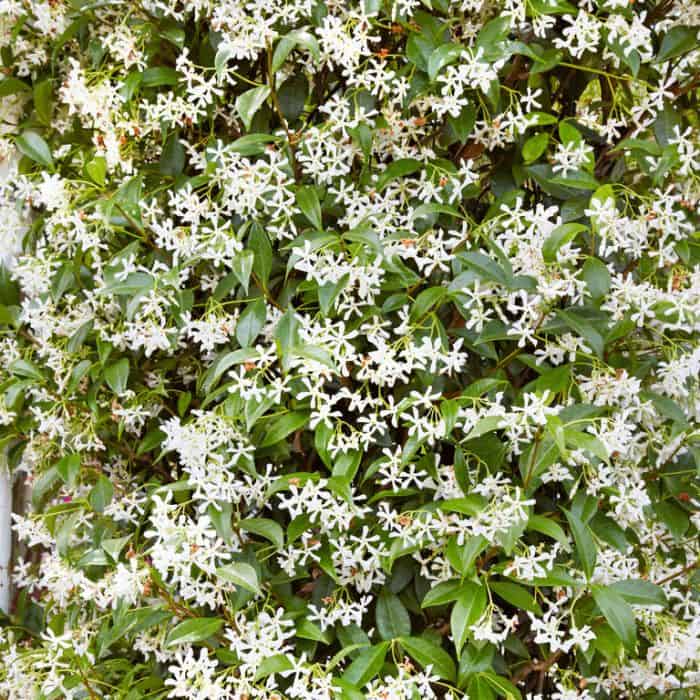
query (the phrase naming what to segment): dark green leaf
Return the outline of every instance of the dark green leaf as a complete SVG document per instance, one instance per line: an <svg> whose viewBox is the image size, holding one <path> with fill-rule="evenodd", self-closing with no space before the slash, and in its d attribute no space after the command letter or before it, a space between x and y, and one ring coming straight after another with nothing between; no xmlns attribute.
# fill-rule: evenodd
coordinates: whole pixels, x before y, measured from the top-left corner
<svg viewBox="0 0 700 700"><path fill-rule="evenodd" d="M665 593L661 587L652 583L652 582L640 579L628 579L630 580L618 581L610 585L609 588L620 594L627 602L633 605L648 606L652 605L665 607L668 603Z"/></svg>
<svg viewBox="0 0 700 700"><path fill-rule="evenodd" d="M240 521L239 526L241 530L254 533L264 537L274 544L280 550L284 545L284 532L281 526L276 522L268 518L247 518Z"/></svg>
<svg viewBox="0 0 700 700"><path fill-rule="evenodd" d="M655 64L670 60L695 49L699 46L697 38L697 27L681 26L672 27L664 36L659 52L654 60Z"/></svg>
<svg viewBox="0 0 700 700"><path fill-rule="evenodd" d="M409 615L406 609L399 598L394 594L383 588L378 597L376 607L376 619L377 629L381 638L385 640L391 640L402 636L406 636L410 635L411 629L411 623Z"/></svg>
<svg viewBox="0 0 700 700"><path fill-rule="evenodd" d="M89 493L88 500L93 509L98 513L102 513L107 505L111 502L114 491L113 483L105 475L100 475L95 485Z"/></svg>
<svg viewBox="0 0 700 700"><path fill-rule="evenodd" d="M235 562L219 567L216 571L217 577L234 584L250 592L257 594L261 592L257 574L254 568L250 565L244 562Z"/></svg>
<svg viewBox="0 0 700 700"><path fill-rule="evenodd" d="M236 326L236 337L242 348L250 347L258 336L264 325L266 320L266 306L263 298L260 297L248 304L245 310L241 315Z"/></svg>
<svg viewBox="0 0 700 700"><path fill-rule="evenodd" d="M485 588L481 585L468 582L463 587L452 609L450 620L450 627L458 656L470 635L470 626L476 623L481 617L486 609L487 599Z"/></svg>
<svg viewBox="0 0 700 700"><path fill-rule="evenodd" d="M260 86L249 90L243 93L236 99L235 103L236 109L247 130L249 130L254 116L270 94L271 91L269 86Z"/></svg>
<svg viewBox="0 0 700 700"><path fill-rule="evenodd" d="M309 414L301 411L292 411L277 417L273 418L269 421L271 424L267 429L262 440L256 447L263 448L272 445L287 437L287 435L300 429L308 422Z"/></svg>
<svg viewBox="0 0 700 700"><path fill-rule="evenodd" d="M298 189L296 195L296 200L301 210L306 217L318 231L322 230L322 218L320 202L315 188L311 186L305 186Z"/></svg>
<svg viewBox="0 0 700 700"><path fill-rule="evenodd" d="M382 643L374 645L361 652L359 656L353 661L343 674L342 679L358 687L362 687L377 675L383 665L386 654L389 648L389 642L382 642Z"/></svg>
<svg viewBox="0 0 700 700"><path fill-rule="evenodd" d="M590 578L595 567L597 556L597 549L592 535L589 526L583 522L578 516L569 511L562 509L570 525L576 548L583 569L587 578Z"/></svg>
<svg viewBox="0 0 700 700"><path fill-rule="evenodd" d="M129 362L128 358L123 358L107 366L104 372L104 376L107 383L114 393L118 395L122 395L126 389L130 370Z"/></svg>
<svg viewBox="0 0 700 700"><path fill-rule="evenodd" d="M44 139L38 133L31 131L24 131L21 135L17 136L15 142L20 152L30 158L34 161L48 168L53 168L53 162L50 148Z"/></svg>
<svg viewBox="0 0 700 700"><path fill-rule="evenodd" d="M376 188L378 191L382 191L392 180L414 173L421 169L423 165L420 161L409 158L393 161L379 177Z"/></svg>
<svg viewBox="0 0 700 700"><path fill-rule="evenodd" d="M627 649L632 650L636 643L636 624L633 610L621 593L610 587L595 585L591 587L594 600L612 628L622 641Z"/></svg>
<svg viewBox="0 0 700 700"><path fill-rule="evenodd" d="M432 666L432 673L440 677L453 683L456 679L456 670L454 662L449 654L439 646L423 637L403 637L399 640L405 651L423 667Z"/></svg>
<svg viewBox="0 0 700 700"><path fill-rule="evenodd" d="M220 618L196 618L183 621L174 627L168 634L163 645L167 648L176 646L180 644L191 644L205 640L217 633L224 623L224 620Z"/></svg>

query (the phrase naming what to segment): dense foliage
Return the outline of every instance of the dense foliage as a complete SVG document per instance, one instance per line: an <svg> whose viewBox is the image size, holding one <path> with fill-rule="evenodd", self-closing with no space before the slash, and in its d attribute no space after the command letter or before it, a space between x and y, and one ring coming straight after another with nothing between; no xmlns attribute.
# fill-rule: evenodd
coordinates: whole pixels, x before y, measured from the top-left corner
<svg viewBox="0 0 700 700"><path fill-rule="evenodd" d="M0 445L15 482L31 484L31 507L13 519L21 555L12 572L16 593L0 630L0 696L8 698L371 699L697 698L700 686L700 430L700 302L699 3L692 0L363 0L141 0L137 2L2 0L0 21L3 184L0 189Z"/></svg>

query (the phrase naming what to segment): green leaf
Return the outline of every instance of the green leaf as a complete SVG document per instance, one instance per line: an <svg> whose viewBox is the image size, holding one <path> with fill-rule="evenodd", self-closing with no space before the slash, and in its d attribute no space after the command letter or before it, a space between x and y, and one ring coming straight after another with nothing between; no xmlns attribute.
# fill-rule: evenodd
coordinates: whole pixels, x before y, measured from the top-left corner
<svg viewBox="0 0 700 700"><path fill-rule="evenodd" d="M358 470L362 455L362 452L358 450L350 450L340 454L333 460L332 471L333 476L345 481L350 482L355 476Z"/></svg>
<svg viewBox="0 0 700 700"><path fill-rule="evenodd" d="M648 606L657 606L666 607L668 603L665 593L661 587L649 581L638 579L628 579L630 580L618 581L608 587L619 594L629 603L633 605Z"/></svg>
<svg viewBox="0 0 700 700"><path fill-rule="evenodd" d="M654 504L654 510L656 514L669 530L675 539L679 540L684 536L690 525L690 521L687 513L677 505L669 501L660 501Z"/></svg>
<svg viewBox="0 0 700 700"><path fill-rule="evenodd" d="M365 694L360 691L356 686L340 678L340 679L334 677L333 682L333 688L337 690L337 700L365 700Z"/></svg>
<svg viewBox="0 0 700 700"><path fill-rule="evenodd" d="M468 434L464 437L463 442L467 442L487 433L497 430L499 426L503 423L503 418L500 416L487 416L480 419Z"/></svg>
<svg viewBox="0 0 700 700"><path fill-rule="evenodd" d="M609 292L611 285L611 275L606 265L600 259L593 257L588 257L583 266L582 276L593 299L600 300Z"/></svg>
<svg viewBox="0 0 700 700"><path fill-rule="evenodd" d="M313 360L331 369L338 374L338 368L330 351L327 350L318 346L311 345L307 345L302 347L294 347L290 349L290 354L295 357L302 357Z"/></svg>
<svg viewBox="0 0 700 700"><path fill-rule="evenodd" d="M235 562L219 567L216 571L217 577L234 584L242 588L255 594L260 594L261 591L256 570L251 565L244 562Z"/></svg>
<svg viewBox="0 0 700 700"><path fill-rule="evenodd" d="M97 156L85 164L85 169L89 177L98 185L103 186L105 183L107 169L105 157Z"/></svg>
<svg viewBox="0 0 700 700"><path fill-rule="evenodd" d="M320 61L320 51L318 42L314 36L309 32L304 30L294 30L281 38L274 52L271 65L271 69L272 73L276 73L280 69L295 46L300 46L308 51L316 61Z"/></svg>
<svg viewBox="0 0 700 700"><path fill-rule="evenodd" d="M437 286L427 288L420 293L413 304L411 309L410 320L417 321L423 317L432 307L437 305L447 296L447 291L445 287L441 286Z"/></svg>
<svg viewBox="0 0 700 700"><path fill-rule="evenodd" d="M259 297L247 305L245 311L241 314L236 327L236 337L242 348L250 347L258 336L265 324L267 311L265 302L262 297Z"/></svg>
<svg viewBox="0 0 700 700"><path fill-rule="evenodd" d="M377 191L381 191L393 180L416 172L424 167L423 163L417 160L408 158L393 161L379 177L376 187Z"/></svg>
<svg viewBox="0 0 700 700"><path fill-rule="evenodd" d="M391 640L400 637L410 635L411 629L411 621L408 613L398 596L392 593L388 589L383 589L377 599L375 616L378 631L381 638L385 640Z"/></svg>
<svg viewBox="0 0 700 700"><path fill-rule="evenodd" d="M550 537L561 543L565 550L570 550L569 539L563 529L555 522L551 519L543 516L532 514L529 519L527 526L527 530L534 530Z"/></svg>
<svg viewBox="0 0 700 700"><path fill-rule="evenodd" d="M681 117L674 107L672 103L666 102L654 123L653 128L655 136L659 144L664 147L668 146L675 137L675 129L681 127Z"/></svg>
<svg viewBox="0 0 700 700"><path fill-rule="evenodd" d="M256 446L262 448L275 444L286 437L290 434L300 429L308 422L309 416L308 412L296 411L292 411L271 419L271 425L267 430L263 438Z"/></svg>
<svg viewBox="0 0 700 700"><path fill-rule="evenodd" d="M107 366L104 372L104 376L107 383L114 393L118 395L122 395L126 389L130 370L130 367L128 358L123 358Z"/></svg>
<svg viewBox="0 0 700 700"><path fill-rule="evenodd" d="M248 243L250 249L254 254L254 259L252 269L259 276L264 288L269 280L272 267L272 248L269 238L267 234L257 222L251 228Z"/></svg>
<svg viewBox="0 0 700 700"><path fill-rule="evenodd" d="M601 358L603 357L605 343L601 334L593 325L592 322L568 310L558 309L555 314L568 326L585 339L587 345Z"/></svg>
<svg viewBox="0 0 700 700"><path fill-rule="evenodd" d="M522 696L520 692L512 682L502 676L490 671L485 671L478 674L479 678L485 680L488 685L496 691L498 695L503 697L507 700L521 700Z"/></svg>
<svg viewBox="0 0 700 700"><path fill-rule="evenodd" d="M467 538L463 545L459 546L457 536L451 537L448 542L445 553L448 561L453 568L463 576L467 576L473 567L476 559L479 555L487 546L487 541L482 535L475 535Z"/></svg>
<svg viewBox="0 0 700 700"><path fill-rule="evenodd" d="M52 107L51 99L52 95L52 83L51 79L46 79L35 84L33 90L34 107L38 118L41 123L47 126L51 125Z"/></svg>
<svg viewBox="0 0 700 700"><path fill-rule="evenodd" d="M507 15L503 14L491 20L484 25L479 32L475 45L476 49L483 49L482 60L490 62L502 58L510 54L505 53L505 45L510 29L511 22Z"/></svg>
<svg viewBox="0 0 700 700"><path fill-rule="evenodd" d="M289 657L285 654L278 654L264 658L258 666L253 680L256 682L273 674L276 674L291 670L293 667Z"/></svg>
<svg viewBox="0 0 700 700"><path fill-rule="evenodd" d="M381 643L374 645L362 651L359 655L350 665L343 674L342 679L358 687L362 687L378 674L383 665L390 643L385 641Z"/></svg>
<svg viewBox="0 0 700 700"><path fill-rule="evenodd" d="M264 153L270 143L275 143L279 141L279 137L271 134L260 133L254 133L242 136L231 143L228 147L231 150L245 156L258 155Z"/></svg>
<svg viewBox="0 0 700 700"><path fill-rule="evenodd" d="M50 468L42 473L39 477L33 484L31 495L32 504L37 511L40 507L41 503L58 482L59 474L55 468Z"/></svg>
<svg viewBox="0 0 700 700"><path fill-rule="evenodd" d="M402 637L398 640L405 651L423 667L432 666L432 672L439 677L452 682L456 681L456 670L454 661L446 651L436 644L424 638L412 636L414 637Z"/></svg>
<svg viewBox="0 0 700 700"><path fill-rule="evenodd" d="M326 283L318 287L318 293L319 305L323 314L328 315L334 307L339 296L346 286L349 279L349 273L347 273L339 279L337 283Z"/></svg>
<svg viewBox="0 0 700 700"><path fill-rule="evenodd" d="M698 47L697 34L697 27L681 26L675 26L668 31L663 38L659 52L655 58L653 63L659 63L667 61L689 52Z"/></svg>
<svg viewBox="0 0 700 700"><path fill-rule="evenodd" d="M35 380L38 381L43 381L45 378L39 369L35 364L28 360L21 358L12 362L9 366L9 370L13 375Z"/></svg>
<svg viewBox="0 0 700 700"><path fill-rule="evenodd" d="M214 66L216 75L218 80L223 80L227 67L228 61L235 55L231 45L222 43L217 50L214 59Z"/></svg>
<svg viewBox="0 0 700 700"><path fill-rule="evenodd" d="M249 90L240 95L235 102L235 107L245 126L246 130L250 130L252 120L256 113L271 93L270 86L260 86Z"/></svg>
<svg viewBox="0 0 700 700"><path fill-rule="evenodd" d="M145 69L142 74L141 85L145 87L173 86L177 84L182 76L173 68L159 66Z"/></svg>
<svg viewBox="0 0 700 700"><path fill-rule="evenodd" d="M208 394L212 388L216 385L223 374L232 366L253 360L258 358L258 352L249 348L243 348L235 351L222 353L218 355L210 367L202 376L201 393Z"/></svg>
<svg viewBox="0 0 700 700"><path fill-rule="evenodd" d="M431 202L420 205L413 212L413 219L425 218L435 214L443 214L463 220L465 217L454 207L449 205Z"/></svg>
<svg viewBox="0 0 700 700"><path fill-rule="evenodd" d="M585 225L578 223L565 223L554 229L542 246L542 252L545 262L555 262L557 253L560 248L571 241L580 233L588 229Z"/></svg>
<svg viewBox="0 0 700 700"><path fill-rule="evenodd" d="M309 84L308 80L304 74L300 72L286 79L284 83L279 89L277 95L281 113L289 124L294 123L301 115L305 106L309 91Z"/></svg>
<svg viewBox="0 0 700 700"><path fill-rule="evenodd" d="M558 125L559 136L563 144L579 144L583 142L583 138L581 132L571 123L567 121L561 121Z"/></svg>
<svg viewBox="0 0 700 700"><path fill-rule="evenodd" d="M583 582L575 578L568 569L555 564L551 571L545 577L533 579L532 584L536 586L570 586L574 588L583 586Z"/></svg>
<svg viewBox="0 0 700 700"><path fill-rule="evenodd" d="M299 322L296 317L294 308L290 305L279 320L275 330L275 339L277 340L279 352L283 359L288 356L291 350L299 345Z"/></svg>
<svg viewBox="0 0 700 700"><path fill-rule="evenodd" d="M102 540L101 545L102 548L114 562L118 561L122 550L131 537L131 535L127 535L119 538L109 538Z"/></svg>
<svg viewBox="0 0 700 700"><path fill-rule="evenodd" d="M313 186L303 186L298 189L296 193L296 200L301 210L306 217L318 231L322 231L322 214L319 199L316 190Z"/></svg>
<svg viewBox="0 0 700 700"><path fill-rule="evenodd" d="M545 132L541 132L530 137L523 146L522 155L525 162L530 163L538 159L546 150L549 142L549 135Z"/></svg>
<svg viewBox="0 0 700 700"><path fill-rule="evenodd" d="M32 89L27 83L12 76L8 76L0 80L0 98L24 92L28 92Z"/></svg>
<svg viewBox="0 0 700 700"><path fill-rule="evenodd" d="M67 455L62 458L56 463L55 468L62 480L67 484L72 487L75 485L81 466L81 459L80 455L76 453L76 454Z"/></svg>
<svg viewBox="0 0 700 700"><path fill-rule="evenodd" d="M243 251L233 259L232 271L236 278L242 286L245 294L248 294L249 281L253 266L255 255L252 251Z"/></svg>
<svg viewBox="0 0 700 700"><path fill-rule="evenodd" d="M632 608L621 593L610 587L594 585L591 589L594 600L610 625L628 650L633 650L636 643L636 626L634 612Z"/></svg>
<svg viewBox="0 0 700 700"><path fill-rule="evenodd" d="M489 670L491 669L495 650L492 645L488 644L481 648L469 645L464 649L460 657L458 675L458 684L461 689L467 685L468 677L473 674Z"/></svg>
<svg viewBox="0 0 700 700"><path fill-rule="evenodd" d="M471 675L465 679L467 692L465 697L469 698L469 700L497 700L497 696L489 683L478 673Z"/></svg>
<svg viewBox="0 0 700 700"><path fill-rule="evenodd" d="M576 547L577 552L583 569L588 579L591 577L595 567L597 556L597 549L590 528L575 514L562 508L563 511L569 523Z"/></svg>
<svg viewBox="0 0 700 700"><path fill-rule="evenodd" d="M307 639L316 642L320 642L324 644L330 644L333 638L332 638L330 630L322 631L320 627L306 618L300 618L296 624L296 636L302 639Z"/></svg>
<svg viewBox="0 0 700 700"><path fill-rule="evenodd" d="M493 281L505 286L509 286L510 278L499 264L495 260L482 253L473 251L461 254L460 258L465 264L476 272L483 279Z"/></svg>
<svg viewBox="0 0 700 700"><path fill-rule="evenodd" d="M277 549L281 549L284 545L284 531L280 525L273 520L266 518L247 518L240 521L239 526L241 530L254 533L266 538L275 545Z"/></svg>
<svg viewBox="0 0 700 700"><path fill-rule="evenodd" d="M522 586L509 582L493 581L489 583L489 588L501 598L512 605L516 608L529 611L539 616L543 615L539 605L527 589Z"/></svg>
<svg viewBox="0 0 700 700"><path fill-rule="evenodd" d="M459 597L465 583L457 578L455 580L443 582L434 587L430 588L421 602L421 608L424 608L443 605L457 599Z"/></svg>
<svg viewBox="0 0 700 700"><path fill-rule="evenodd" d="M185 149L177 136L174 132L168 138L162 151L159 163L159 171L165 175L169 175L174 177L182 173L185 165Z"/></svg>
<svg viewBox="0 0 700 700"><path fill-rule="evenodd" d="M232 524L232 505L229 503L218 503L218 507L212 503L208 507L206 512L215 528L216 532L224 541L229 546L233 543L234 535Z"/></svg>
<svg viewBox="0 0 700 700"><path fill-rule="evenodd" d="M480 619L486 609L487 599L485 588L478 584L469 582L464 585L451 612L450 623L452 635L458 656L470 635L470 627Z"/></svg>
<svg viewBox="0 0 700 700"><path fill-rule="evenodd" d="M20 152L39 164L44 166L49 169L53 168L53 162L50 148L44 139L38 133L31 131L24 131L21 135L17 136L15 142Z"/></svg>
<svg viewBox="0 0 700 700"><path fill-rule="evenodd" d="M70 337L68 342L66 345L66 351L69 353L75 353L82 347L89 334L92 330L94 325L92 320L90 320L80 326L76 332Z"/></svg>
<svg viewBox="0 0 700 700"><path fill-rule="evenodd" d="M448 123L458 142L462 143L466 143L473 129L476 119L476 110L473 104L467 104L462 110L457 118L448 114Z"/></svg>
<svg viewBox="0 0 700 700"><path fill-rule="evenodd" d="M459 44L449 43L451 44L443 44L437 47L431 54L427 64L429 80L434 81L441 69L445 66L455 62L464 51L464 47Z"/></svg>
<svg viewBox="0 0 700 700"><path fill-rule="evenodd" d="M88 500L93 509L98 513L102 513L107 505L111 502L114 491L113 483L104 475L100 474L95 485L89 493Z"/></svg>
<svg viewBox="0 0 700 700"><path fill-rule="evenodd" d="M596 456L606 463L609 459L608 450L602 442L594 436L571 428L564 428L564 436L567 444L575 448L585 450Z"/></svg>
<svg viewBox="0 0 700 700"><path fill-rule="evenodd" d="M196 618L186 620L176 625L168 634L165 640L164 647L169 648L181 644L191 644L205 640L217 633L224 623L223 618Z"/></svg>

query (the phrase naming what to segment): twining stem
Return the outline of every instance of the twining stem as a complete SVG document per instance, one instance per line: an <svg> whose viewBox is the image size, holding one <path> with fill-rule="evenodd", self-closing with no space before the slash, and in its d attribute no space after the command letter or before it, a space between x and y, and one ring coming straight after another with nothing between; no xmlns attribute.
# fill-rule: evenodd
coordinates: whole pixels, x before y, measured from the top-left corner
<svg viewBox="0 0 700 700"><path fill-rule="evenodd" d="M297 167L295 151L296 141L295 135L291 133L286 119L283 114L276 89L275 75L272 70L272 62L273 58L272 47L268 41L267 48L267 65L270 93L273 105L276 112L285 131L289 145L292 163L292 168L294 173L295 179L298 179L297 174Z"/></svg>
<svg viewBox="0 0 700 700"><path fill-rule="evenodd" d="M656 582L655 585L662 585L686 573L688 573L699 567L700 567L700 560L698 560Z"/></svg>

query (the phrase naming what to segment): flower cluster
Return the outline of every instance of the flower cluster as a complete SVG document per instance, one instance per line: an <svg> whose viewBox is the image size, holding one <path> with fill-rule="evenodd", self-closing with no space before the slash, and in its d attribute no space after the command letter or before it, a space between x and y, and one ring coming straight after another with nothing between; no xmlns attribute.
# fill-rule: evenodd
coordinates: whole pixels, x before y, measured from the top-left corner
<svg viewBox="0 0 700 700"><path fill-rule="evenodd" d="M700 693L700 119L700 5L697 0L215 0L66 1L0 0L0 466L25 504L13 516L12 598L0 622L0 696L15 699L341 700L691 698Z"/></svg>

